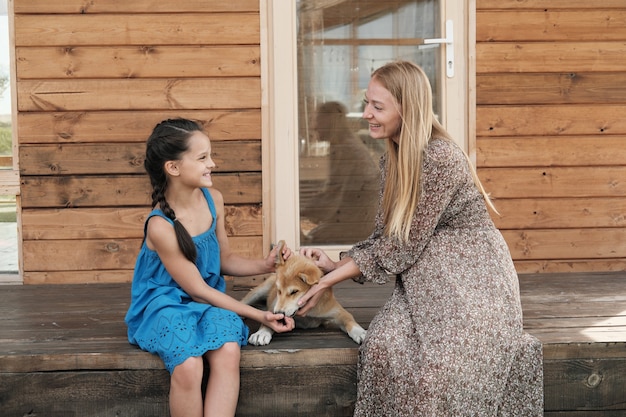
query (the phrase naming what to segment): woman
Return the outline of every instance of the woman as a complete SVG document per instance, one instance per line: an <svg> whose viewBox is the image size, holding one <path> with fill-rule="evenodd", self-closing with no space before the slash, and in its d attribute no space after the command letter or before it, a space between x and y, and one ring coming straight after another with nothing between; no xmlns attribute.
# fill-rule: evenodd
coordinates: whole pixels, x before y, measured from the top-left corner
<svg viewBox="0 0 626 417"><path fill-rule="evenodd" d="M364 118L368 121L371 138L386 140L387 151L381 160L383 190L374 232L367 240L358 243L335 263L320 249L302 248L301 253L314 258L327 275L300 300L302 316L313 306L324 289L346 279L384 283L391 274L397 279L392 296L372 321L359 355L357 401L354 416L543 416L542 349L539 341L524 333L517 275L505 241L492 222L486 206L491 204L466 155L433 116L431 85L422 69L410 62L392 62L373 72L365 97Z"/></svg>

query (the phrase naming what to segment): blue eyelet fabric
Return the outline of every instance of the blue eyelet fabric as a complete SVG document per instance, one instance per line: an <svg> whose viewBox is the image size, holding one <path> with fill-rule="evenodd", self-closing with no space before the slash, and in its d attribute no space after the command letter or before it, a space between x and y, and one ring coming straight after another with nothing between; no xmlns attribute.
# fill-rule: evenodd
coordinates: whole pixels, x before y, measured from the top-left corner
<svg viewBox="0 0 626 417"><path fill-rule="evenodd" d="M214 306L193 301L168 273L156 252L149 249L144 241L136 262L131 292L131 303L125 319L128 329L129 342L138 346L142 349L159 356L163 361L167 370L172 373L175 367L191 357L201 356L208 351L217 349L229 342L236 342L241 346L247 344L249 329L237 314ZM209 230L193 238L198 256L196 263L201 275L208 285L222 292L226 290L225 278L220 274L220 251L215 231L216 223L216 213L214 203L207 189L202 189L214 220ZM173 224L158 208L150 213L146 222L153 216L161 216Z"/></svg>

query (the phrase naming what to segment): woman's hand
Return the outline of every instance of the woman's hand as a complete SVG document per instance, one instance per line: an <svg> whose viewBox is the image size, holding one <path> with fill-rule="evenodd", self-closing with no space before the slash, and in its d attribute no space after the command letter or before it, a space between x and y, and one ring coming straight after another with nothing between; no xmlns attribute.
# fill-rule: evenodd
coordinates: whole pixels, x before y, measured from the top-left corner
<svg viewBox="0 0 626 417"><path fill-rule="evenodd" d="M292 317L288 317L281 313L273 313L267 310L264 314L264 319L263 324L269 327L276 332L279 333L287 332L293 330L295 327L295 321Z"/></svg>
<svg viewBox="0 0 626 417"><path fill-rule="evenodd" d="M336 268L336 263L331 260L324 251L318 248L305 248L300 249L299 253L304 256L313 259L316 265L325 273L332 271Z"/></svg>
<svg viewBox="0 0 626 417"><path fill-rule="evenodd" d="M297 311L296 315L301 316L305 316L319 301L327 287L321 284L316 284L311 287L298 301L299 310Z"/></svg>
<svg viewBox="0 0 626 417"><path fill-rule="evenodd" d="M299 250L301 254L318 260L317 264L323 271L331 270L323 276L318 283L310 288L298 301L299 310L296 315L301 316L305 316L319 301L322 296L324 291L342 281L359 275L360 271L357 265L351 257L344 257L341 261L335 262L331 261L321 249L306 248Z"/></svg>

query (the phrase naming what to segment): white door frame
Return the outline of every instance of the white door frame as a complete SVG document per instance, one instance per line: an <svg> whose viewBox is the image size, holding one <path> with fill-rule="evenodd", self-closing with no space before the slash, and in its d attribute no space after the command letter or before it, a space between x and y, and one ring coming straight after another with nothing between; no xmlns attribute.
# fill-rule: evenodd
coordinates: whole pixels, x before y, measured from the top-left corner
<svg viewBox="0 0 626 417"><path fill-rule="evenodd" d="M260 0L261 26L261 62L262 94L263 192L264 220L264 247L283 239L291 249L299 249L298 142L297 52L296 1ZM455 59L454 78L448 78L444 76L444 124L453 137L472 157L475 132L474 126L473 85L469 83L474 79L474 51L475 0L442 0L442 23L451 18L454 23L454 53ZM326 251L331 255L335 254L342 248L338 247Z"/></svg>

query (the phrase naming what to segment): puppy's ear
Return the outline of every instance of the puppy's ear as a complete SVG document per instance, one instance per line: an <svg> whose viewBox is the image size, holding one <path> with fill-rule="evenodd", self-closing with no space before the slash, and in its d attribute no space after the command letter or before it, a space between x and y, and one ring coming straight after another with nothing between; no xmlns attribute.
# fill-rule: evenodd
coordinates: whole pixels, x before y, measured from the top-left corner
<svg viewBox="0 0 626 417"><path fill-rule="evenodd" d="M285 240L281 240L275 245L278 246L278 250L275 259L275 263L276 267L284 265L285 262L282 253L283 248L285 244Z"/></svg>
<svg viewBox="0 0 626 417"><path fill-rule="evenodd" d="M317 284L323 275L322 271L316 266L312 265L303 271L298 274L299 278L308 285L311 286Z"/></svg>

